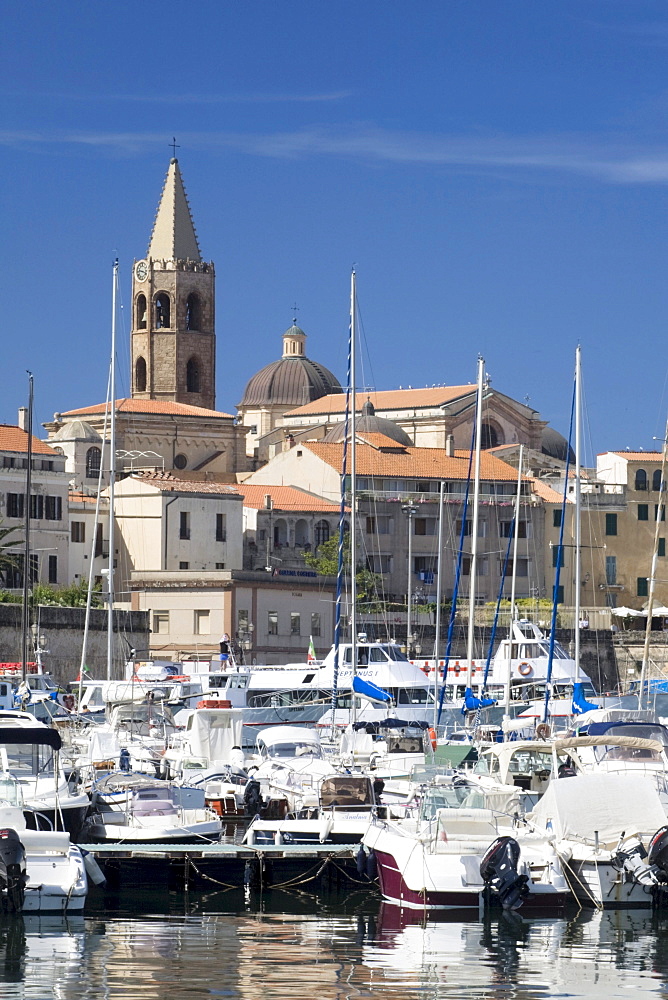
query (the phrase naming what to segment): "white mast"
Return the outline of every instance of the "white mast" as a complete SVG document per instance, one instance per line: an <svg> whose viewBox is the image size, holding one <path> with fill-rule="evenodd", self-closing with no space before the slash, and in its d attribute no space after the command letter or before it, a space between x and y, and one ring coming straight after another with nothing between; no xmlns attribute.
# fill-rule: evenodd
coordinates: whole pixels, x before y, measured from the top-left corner
<svg viewBox="0 0 668 1000"><path fill-rule="evenodd" d="M649 651L653 605L655 592L657 563L659 541L665 504L666 489L665 480L668 455L668 421L666 422L662 452L661 479L660 484L659 501L657 505L654 544L649 582L646 626L640 684L640 689L638 706L641 710L644 704L649 704L648 692L645 692L645 686L649 684Z"/></svg>
<svg viewBox="0 0 668 1000"><path fill-rule="evenodd" d="M437 564L436 593L435 635L434 648L434 706L433 727L435 731L438 723L439 668L440 646L441 609L442 575L441 565L443 549L444 495L445 484L442 480L439 485L439 506L438 529Z"/></svg>
<svg viewBox="0 0 668 1000"><path fill-rule="evenodd" d="M116 308L118 280L118 258L113 263L112 297L111 350L110 405L109 478L109 552L108 575L107 650L107 680L111 680L113 659L113 615L114 593L114 564L115 534L114 509L115 487L116 433L116 396L115 379L116 357Z"/></svg>
<svg viewBox="0 0 668 1000"><path fill-rule="evenodd" d="M575 591L574 607L575 631L574 639L575 683L580 681L580 616L581 594L581 348L579 344L576 349L575 388L575 524L574 536L575 556L575 573L574 577Z"/></svg>
<svg viewBox="0 0 668 1000"><path fill-rule="evenodd" d="M506 669L506 675L504 695L504 711L507 717L509 713L510 703L512 660L514 625L516 618L515 604L516 596L517 561L521 488L523 460L523 447L521 443L519 453L517 487L514 516L513 558L513 566L511 578L510 619L510 623Z"/></svg>
<svg viewBox="0 0 668 1000"><path fill-rule="evenodd" d="M351 670L351 721L356 722L356 703L355 694L352 689L357 670L358 657L357 642L357 597L356 574L357 555L356 480L356 275L354 267L351 273L350 304L351 344L351 396L352 400L351 415L351 438L350 443L351 475L350 479L351 513L350 548L351 572L351 603L350 624L352 649Z"/></svg>
<svg viewBox="0 0 668 1000"><path fill-rule="evenodd" d="M472 663L473 659L477 561L480 475L483 382L485 361L479 355L478 364L475 446L474 469L474 495L471 548L469 586L469 613L467 647L467 665L466 686L471 688L472 678Z"/></svg>

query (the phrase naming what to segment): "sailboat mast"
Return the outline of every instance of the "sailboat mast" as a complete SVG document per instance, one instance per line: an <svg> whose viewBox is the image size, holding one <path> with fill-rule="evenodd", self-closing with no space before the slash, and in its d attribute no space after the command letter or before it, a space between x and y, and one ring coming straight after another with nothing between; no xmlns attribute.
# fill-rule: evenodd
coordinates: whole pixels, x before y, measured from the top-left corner
<svg viewBox="0 0 668 1000"><path fill-rule="evenodd" d="M356 722L356 705L353 682L357 672L358 655L357 644L357 592L356 577L357 555L357 506L356 497L357 493L356 432L356 275L354 268L351 272L350 305L351 347L351 360L350 369L352 405L351 412L350 466L351 473L350 482L351 508L350 552L351 569L350 602L351 602L350 627L352 648L351 653L351 722Z"/></svg>
<svg viewBox="0 0 668 1000"><path fill-rule="evenodd" d="M31 499L32 467L32 440L33 418L34 383L33 374L28 371L28 402L27 425L27 460L25 493L24 530L25 534L24 544L23 586L22 609L22 645L21 650L22 680L25 684L27 671L28 652L29 608L29 598L31 579L30 537Z"/></svg>
<svg viewBox="0 0 668 1000"><path fill-rule="evenodd" d="M441 604L442 584L442 572L444 513L444 496L445 484L442 480L439 484L439 506L438 529L437 559L436 594L435 630L435 637L433 654L434 658L434 707L433 728L436 729L438 722L439 661L440 655Z"/></svg>
<svg viewBox="0 0 668 1000"><path fill-rule="evenodd" d="M515 606L516 598L517 562L518 547L521 488L523 461L523 447L521 443L519 453L517 487L514 512L513 567L511 578L510 623L508 646L508 654L506 664L506 675L504 689L504 712L508 716L510 707L511 679L514 624L516 617L516 610Z"/></svg>
<svg viewBox="0 0 668 1000"><path fill-rule="evenodd" d="M467 663L466 686L471 688L474 639L476 583L479 507L482 411L483 384L485 363L483 358L479 355L478 364L475 446L474 471L474 495L469 583L469 612L467 646Z"/></svg>
<svg viewBox="0 0 668 1000"><path fill-rule="evenodd" d="M109 482L109 546L108 581L107 638L107 680L111 680L113 659L113 626L114 580L115 525L114 517L116 442L116 332L118 273L118 258L113 263L112 294L111 351L110 396Z"/></svg>
<svg viewBox="0 0 668 1000"><path fill-rule="evenodd" d="M575 633L574 638L575 682L580 682L580 616L581 594L581 348L579 344L576 349L575 388L575 525L574 533L575 563L574 583L575 587L574 612Z"/></svg>
<svg viewBox="0 0 668 1000"><path fill-rule="evenodd" d="M649 651L653 608L656 583L656 575L659 540L664 516L666 489L665 483L668 454L668 421L667 421L663 441L660 489L657 507L654 542L648 591L647 613L638 706L641 710L645 704L649 704L648 692L645 691L645 686L649 687Z"/></svg>

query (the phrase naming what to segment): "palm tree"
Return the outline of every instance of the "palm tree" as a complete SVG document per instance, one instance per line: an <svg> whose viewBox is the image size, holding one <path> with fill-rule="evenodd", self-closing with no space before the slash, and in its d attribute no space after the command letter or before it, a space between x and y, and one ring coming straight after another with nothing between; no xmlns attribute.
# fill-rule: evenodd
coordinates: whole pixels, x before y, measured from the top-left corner
<svg viewBox="0 0 668 1000"><path fill-rule="evenodd" d="M10 551L23 540L9 537L12 533L21 530L20 526L15 525L10 527L0 527L0 575L4 576L7 570L17 568L20 564L20 554L15 551Z"/></svg>

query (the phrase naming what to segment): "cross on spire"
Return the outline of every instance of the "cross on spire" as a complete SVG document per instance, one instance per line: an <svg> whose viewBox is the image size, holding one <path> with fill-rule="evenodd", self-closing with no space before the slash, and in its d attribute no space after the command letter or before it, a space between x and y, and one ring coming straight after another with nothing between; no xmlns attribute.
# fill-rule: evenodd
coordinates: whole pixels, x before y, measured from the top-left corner
<svg viewBox="0 0 668 1000"><path fill-rule="evenodd" d="M179 143L178 145L175 137L173 137L172 142L167 144L172 147L173 157L175 160L176 156L176 150L177 148L181 148Z"/></svg>
<svg viewBox="0 0 668 1000"><path fill-rule="evenodd" d="M297 302L295 302L292 307L293 315L293 324L296 325L297 321L297 317L298 307L296 303Z"/></svg>

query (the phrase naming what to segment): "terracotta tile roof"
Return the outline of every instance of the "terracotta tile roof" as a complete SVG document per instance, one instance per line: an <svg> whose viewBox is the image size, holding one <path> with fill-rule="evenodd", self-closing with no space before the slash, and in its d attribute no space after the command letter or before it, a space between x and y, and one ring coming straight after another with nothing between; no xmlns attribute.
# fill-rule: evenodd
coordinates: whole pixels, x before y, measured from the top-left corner
<svg viewBox="0 0 668 1000"><path fill-rule="evenodd" d="M357 473L361 476L381 476L420 479L466 480L468 476L469 452L457 451L453 457L446 456L444 449L437 448L412 447L390 452L379 451L367 445L361 444L357 446ZM517 481L517 471L511 466L487 452L481 452L481 478L485 480ZM309 442L300 442L300 447L308 448L312 453L337 470L341 469L342 445L337 443Z"/></svg>
<svg viewBox="0 0 668 1000"><path fill-rule="evenodd" d="M339 513L339 505L310 493L295 487L248 484L238 484L237 489L244 497L244 506L259 509L265 508L265 495L271 495L274 510Z"/></svg>
<svg viewBox="0 0 668 1000"><path fill-rule="evenodd" d="M551 503L562 503L563 499L563 495L555 490L541 479L536 477L528 477L532 484L532 492L545 501ZM574 502L570 498L566 498L568 503Z"/></svg>
<svg viewBox="0 0 668 1000"><path fill-rule="evenodd" d="M0 424L0 451L27 454L28 448L28 437L27 432L15 425ZM39 454L48 455L52 457L60 457L59 453L37 438L33 434L32 439L32 450L34 454Z"/></svg>
<svg viewBox="0 0 668 1000"><path fill-rule="evenodd" d="M654 461L661 460L662 456L662 452L658 451L647 451L635 452L623 450L616 451L600 453L601 455L608 454L613 454L627 459L631 461L641 461L645 460Z"/></svg>
<svg viewBox="0 0 668 1000"><path fill-rule="evenodd" d="M389 449L401 451L406 447L383 433L359 431L356 436L358 441L365 442L378 449Z"/></svg>
<svg viewBox="0 0 668 1000"><path fill-rule="evenodd" d="M369 398L376 411L435 407L475 393L477 387L473 384L461 386L414 389L386 390L374 392L357 392L356 397L356 406L359 411ZM325 396L290 411L284 416L288 417L307 415L341 413L345 411L345 393L338 393Z"/></svg>
<svg viewBox="0 0 668 1000"><path fill-rule="evenodd" d="M214 494L221 494L238 497L242 496L236 487L228 484L206 481L180 479L169 473L145 471L147 472L136 472L130 477L138 481L147 482L165 492L184 492Z"/></svg>
<svg viewBox="0 0 668 1000"><path fill-rule="evenodd" d="M233 419L231 414L176 402L163 400L137 399L121 399L116 401L116 412L128 413L165 414L191 416L225 418ZM103 414L107 408L107 403L101 403L64 412L63 416L73 416L89 414Z"/></svg>
<svg viewBox="0 0 668 1000"><path fill-rule="evenodd" d="M78 492L69 492L68 497L70 503L88 503L95 506L97 499L95 495ZM107 497L103 496L101 499L103 504L107 502Z"/></svg>

